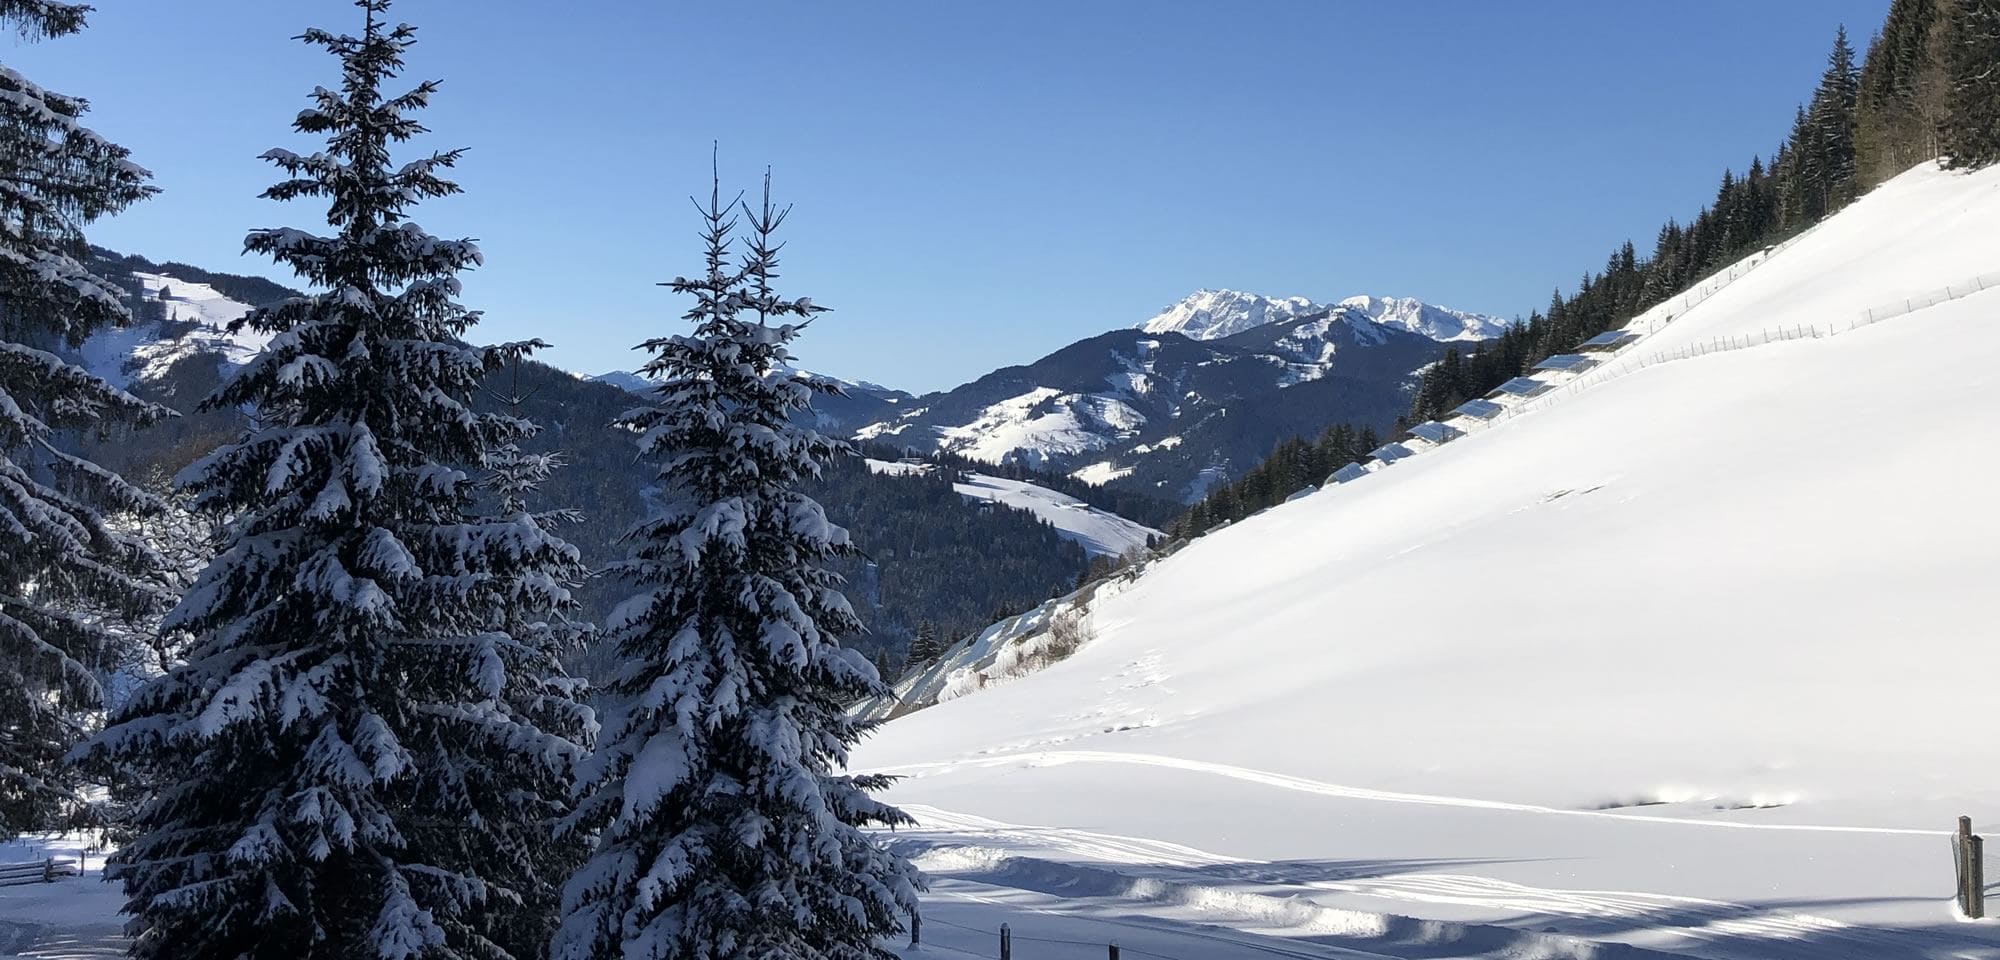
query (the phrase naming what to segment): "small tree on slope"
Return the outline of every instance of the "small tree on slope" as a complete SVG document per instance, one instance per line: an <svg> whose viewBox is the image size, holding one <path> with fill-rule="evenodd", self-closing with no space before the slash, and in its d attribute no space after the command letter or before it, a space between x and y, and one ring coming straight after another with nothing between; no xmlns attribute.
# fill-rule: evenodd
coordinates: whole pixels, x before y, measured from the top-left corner
<svg viewBox="0 0 2000 960"><path fill-rule="evenodd" d="M340 958L505 958L521 949L516 913L545 899L523 888L541 828L567 796L555 790L580 747L562 729L582 716L537 638L507 634L518 612L561 609L576 552L523 515L479 516L474 482L454 464L477 466L528 428L508 417L475 414L468 403L480 380L521 348L474 349L459 340L477 316L457 303L457 273L480 260L472 242L435 239L406 218L412 203L457 191L438 174L459 156L449 151L392 167L389 149L424 130L406 114L429 101L434 83L391 98L380 87L398 72L414 30L382 23L388 0L361 0L367 27L360 38L310 30L301 38L340 56L344 75L337 91L320 88L294 127L327 138L326 150L306 156L276 149L265 156L290 176L264 193L269 199L325 198L332 237L283 228L252 231L245 245L285 263L322 292L254 311L238 324L273 335L268 348L205 401L211 407L252 407L256 425L182 473L200 508L232 517L226 544L163 625L195 636L185 663L142 690L91 748L92 758L114 760L128 781L159 785L135 813L136 838L117 854L137 957L185 960Z"/></svg>
<svg viewBox="0 0 2000 960"><path fill-rule="evenodd" d="M937 636L937 629L933 622L926 619L919 623L912 641L907 659L911 669L934 662L942 655L943 647Z"/></svg>
<svg viewBox="0 0 2000 960"><path fill-rule="evenodd" d="M73 773L60 760L83 736L104 695L95 669L123 656L114 650L116 623L157 613L167 600L157 581L158 559L138 537L107 525L101 511L149 513L162 504L114 474L60 448L62 432L102 429L114 422L151 422L165 413L47 351L60 345L76 346L100 328L130 321L119 290L84 267L83 225L151 194L147 172L129 162L127 151L79 125L85 101L42 89L0 64L0 841L26 830L71 826L86 816ZM55 38L81 29L88 8L77 4L0 0L0 22L25 36Z"/></svg>
<svg viewBox="0 0 2000 960"><path fill-rule="evenodd" d="M795 424L792 415L832 385L787 373L788 345L820 307L775 296L776 230L785 215L771 208L767 179L764 204L748 214L752 240L740 271L728 262L734 215L714 191L703 215L707 273L669 286L692 297L693 334L646 341L654 356L643 372L659 381L657 405L626 414L644 452L664 459L659 475L667 505L631 532L632 556L613 570L639 589L606 625L624 669L613 679L604 739L588 763L575 825L598 835L594 855L567 887L556 955L563 959L886 958L876 940L900 930L900 913L915 910L919 873L862 829L909 823L907 815L868 796L890 778L841 774L850 748L870 727L844 713L846 703L886 690L864 657L837 642L859 625L826 562L853 549L847 537L798 486L845 446Z"/></svg>

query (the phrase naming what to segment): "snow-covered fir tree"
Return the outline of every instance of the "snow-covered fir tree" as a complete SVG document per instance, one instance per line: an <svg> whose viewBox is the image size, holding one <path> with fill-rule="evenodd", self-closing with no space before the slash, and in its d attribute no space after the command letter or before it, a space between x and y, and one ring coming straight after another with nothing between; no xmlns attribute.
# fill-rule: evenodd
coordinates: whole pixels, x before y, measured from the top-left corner
<svg viewBox="0 0 2000 960"><path fill-rule="evenodd" d="M79 124L85 101L44 89L0 63L0 836L73 824L86 816L74 772L60 762L86 733L104 698L100 678L105 664L122 656L113 624L149 616L165 606L156 557L139 538L106 524L105 513L150 513L161 505L141 489L71 452L64 436L158 419L166 410L141 401L50 351L76 345L105 326L129 322L121 291L88 270L82 226L153 193L147 172L130 162L127 151ZM39 0L0 0L0 24L31 38L56 38L81 29L88 6Z"/></svg>
<svg viewBox="0 0 2000 960"><path fill-rule="evenodd" d="M908 653L907 662L911 668L932 663L942 655L943 647L937 636L937 628L930 620L922 620L918 625Z"/></svg>
<svg viewBox="0 0 2000 960"><path fill-rule="evenodd" d="M331 236L294 229L254 230L245 245L290 267L318 293L253 311L237 324L271 335L270 345L204 402L211 408L249 408L253 426L181 474L200 509L232 517L222 549L163 624L193 636L185 663L145 687L88 749L89 760L111 763L127 780L158 786L134 814L135 838L116 856L138 957L183 960L342 958L501 959L542 950L524 941L549 927L519 915L551 899L532 885L540 832L567 802L562 783L581 748L574 733L587 720L539 635L511 636L505 628L567 606L577 553L524 513L480 507L476 468L529 429L509 416L476 413L470 402L483 379L526 347L474 348L461 339L478 315L459 304L457 273L480 262L474 243L433 237L408 218L415 202L457 192L440 174L460 157L454 150L394 165L390 149L424 130L410 115L434 95L433 82L393 96L382 87L399 72L414 29L385 22L388 0L360 0L367 26L359 37L309 29L301 38L340 57L339 88L318 88L294 128L326 139L310 156L276 149L265 156L287 175L264 196L324 200Z"/></svg>
<svg viewBox="0 0 2000 960"><path fill-rule="evenodd" d="M520 352L508 360L510 388L492 394L517 428L487 455L487 484L496 505L494 516L534 540L561 545L541 563L518 566L501 574L495 627L535 661L525 669L517 667L507 674L518 686L504 697L537 729L584 748L593 742L597 729L595 714L586 706L587 684L565 674L563 658L581 651L594 629L577 618L579 605L569 593L591 573L576 549L558 539L557 529L584 520L574 509L535 510L533 500L563 460L558 453L525 451L518 442L539 431L538 425L517 414L526 399L519 388ZM478 865L482 880L521 892L522 904L497 914L489 933L515 957L543 957L559 920L561 883L582 864L589 848L569 838L557 838L558 826L569 811L574 768L543 763L535 753L518 752L496 756L467 772L488 792L516 792L531 806L530 815L493 823L492 843L503 854Z"/></svg>
<svg viewBox="0 0 2000 960"><path fill-rule="evenodd" d="M856 960L888 956L877 940L900 929L902 915L915 910L920 874L864 828L909 823L907 815L869 796L888 778L843 773L849 749L870 727L844 713L846 704L886 689L864 657L838 641L860 627L826 562L852 549L849 539L799 487L844 445L798 425L791 416L832 384L790 374L788 345L820 307L773 293L781 212L770 207L768 177L762 207L746 211L750 240L740 268L730 261L735 209L713 191L703 214L706 272L669 285L695 302L686 314L693 333L649 340L645 374L659 382L655 404L625 415L645 453L659 459L663 507L632 531L633 554L612 570L637 589L605 626L622 668L610 684L604 737L586 766L575 826L596 836L594 855L565 889L563 926L554 951L562 960L760 958Z"/></svg>

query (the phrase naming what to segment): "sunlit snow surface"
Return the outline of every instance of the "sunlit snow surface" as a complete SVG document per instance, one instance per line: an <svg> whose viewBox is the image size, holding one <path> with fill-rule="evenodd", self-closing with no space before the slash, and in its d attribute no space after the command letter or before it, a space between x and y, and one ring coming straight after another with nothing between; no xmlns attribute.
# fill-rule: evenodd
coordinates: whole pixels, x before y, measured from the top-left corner
<svg viewBox="0 0 2000 960"><path fill-rule="evenodd" d="M250 305L228 298L210 286L161 275L135 272L132 276L143 285L146 299L160 302L174 336L163 338L157 324L140 323L99 333L85 343L80 352L85 366L98 376L120 386L162 375L179 359L199 353L210 353L229 365L241 365L260 353L271 337L267 334L248 330L231 333L227 325L251 311Z"/></svg>
<svg viewBox="0 0 2000 960"><path fill-rule="evenodd" d="M79 960L125 956L126 941L120 936L124 920L117 914L124 901L118 885L105 883L102 876L103 855L93 847L93 838L77 837L26 837L0 844L0 865L36 862L52 857L81 861L85 869L84 875L66 877L54 883L33 883L0 887L0 957L31 957L43 960Z"/></svg>
<svg viewBox="0 0 2000 960"><path fill-rule="evenodd" d="M2000 291L1987 291L1832 337L1781 342L1639 369L1383 470L1266 512L1201 539L1094 606L1095 641L1056 667L892 721L856 754L857 768L905 775L891 793L929 823L907 839L943 874L1136 916L1197 915L1228 928L1289 934L1392 956L1584 956L1574 944L1512 942L1479 925L1501 925L1520 936L1606 940L1704 957L2000 957L2000 924L1958 921L1945 835L1957 814L2000 825L2000 730L1989 689L2000 668L1991 607L2000 578ZM2000 268L2000 169L1967 176L1921 168L1887 185L1632 349L1652 349L1849 316ZM1418 917L1500 938L1464 954L1370 930L1357 916Z"/></svg>
<svg viewBox="0 0 2000 960"><path fill-rule="evenodd" d="M1009 923L1019 958L1101 958L1114 938L1135 958L1507 957L2000 958L2000 924L1955 918L1945 834L1957 814L2000 824L2000 732L1989 691L2000 667L1990 604L2000 577L2000 519L1990 480L2000 467L2000 292L1979 293L1834 337L1783 342L1644 368L1203 538L1096 605L1093 643L1058 666L892 721L855 755L857 768L904 774L891 793L924 823L894 836L935 875L919 957L997 956L997 926ZM1663 349L1798 323L1833 323L2000 268L2000 169L1964 177L1921 170L1894 181L1631 350ZM115 891L92 880L0 890L0 956L117 956Z"/></svg>
<svg viewBox="0 0 2000 960"><path fill-rule="evenodd" d="M1026 510L1055 527L1061 535L1076 542L1093 555L1119 556L1146 546L1150 539L1162 536L1159 531L1091 506L1072 497L1033 483L970 472L963 483L954 483L954 490L969 500L997 502L1018 509ZM867 463L871 473L901 475L925 472L933 468L926 464L893 462L870 459Z"/></svg>

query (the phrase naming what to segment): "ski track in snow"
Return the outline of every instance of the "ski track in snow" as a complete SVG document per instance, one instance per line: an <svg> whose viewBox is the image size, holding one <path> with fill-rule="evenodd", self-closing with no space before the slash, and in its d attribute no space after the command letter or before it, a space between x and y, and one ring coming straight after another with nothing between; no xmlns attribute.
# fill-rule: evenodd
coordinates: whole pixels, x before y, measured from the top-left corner
<svg viewBox="0 0 2000 960"><path fill-rule="evenodd" d="M1252 939L1248 936L1231 936L1219 931L1169 928L1166 924L1108 917L1094 916L1087 918L1090 923L1167 934L1177 939L1195 939L1242 948L1265 954L1311 960L1330 958L1350 958L1354 960L1396 960L1389 955L1327 945L1302 943L1295 947L1278 947L1267 942L1269 938ZM1019 904L953 889L934 891L934 894L972 903L1076 920L1076 914L1039 907L1024 907ZM1125 951L1156 958L1162 955L1127 947ZM1017 936L1020 941L1034 943L1037 937ZM974 956L984 955L948 948Z"/></svg>
<svg viewBox="0 0 2000 960"><path fill-rule="evenodd" d="M1948 837L1949 831L1905 828L1808 824L1754 823L1626 813L1607 810L1572 809L1501 801L1388 791L1342 785L1227 764L1151 754L1104 751L1063 750L1022 752L880 768L880 772L922 776L925 771L945 771L958 767L980 767L1013 765L1052 766L1070 763L1093 763L1143 765L1219 776L1260 785L1342 799L1463 808L1728 829Z"/></svg>
<svg viewBox="0 0 2000 960"><path fill-rule="evenodd" d="M1694 949L1723 949L1723 955L1786 958L1825 958L1835 943L1850 956L1895 956L1912 949L1911 934L1871 930L1823 917L1725 901L1629 891L1553 889L1463 874L1413 873L1385 876L1344 874L1338 867L1266 863L1211 853L1175 843L1075 829L1019 825L912 803L903 807L919 825L900 834L941 872L1004 887L1013 876L1046 885L1081 885L1106 872L1130 881L1133 898L1160 899L1150 880L1179 885L1175 903L1242 919L1248 913L1307 927L1354 930L1366 913L1327 906L1321 918L1301 910L1289 891L1305 890L1413 904L1454 905L1567 921L1559 941L1648 929L1690 941ZM1933 946L1974 951L1963 956L1992 956L1990 944L1972 940L1948 943L1934 934ZM1518 930L1522 949L1555 930L1545 927ZM1084 860L1081 864L1039 858L1025 850ZM1490 929L1489 925L1436 922L1442 928ZM1383 956L1335 947L1336 955ZM1568 956L1559 952L1533 952L1531 956ZM1492 955L1517 956L1504 946Z"/></svg>

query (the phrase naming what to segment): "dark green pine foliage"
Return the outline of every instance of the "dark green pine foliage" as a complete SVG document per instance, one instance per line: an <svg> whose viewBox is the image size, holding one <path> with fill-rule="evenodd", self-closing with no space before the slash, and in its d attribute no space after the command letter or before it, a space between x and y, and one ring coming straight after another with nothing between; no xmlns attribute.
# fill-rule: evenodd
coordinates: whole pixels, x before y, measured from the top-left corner
<svg viewBox="0 0 2000 960"><path fill-rule="evenodd" d="M867 650L882 646L901 656L920 621L930 620L943 636L960 636L991 624L995 609L1026 610L1071 588L1090 559L1082 547L1030 512L999 504L970 502L952 487L957 474L948 457L929 472L892 476L871 473L862 456L840 456L823 467L818 478L802 487L849 533L858 553L834 559L832 566L849 580L848 597L865 616L866 632L843 638L850 645ZM862 451L872 459L894 459L900 452L875 448Z"/></svg>
<svg viewBox="0 0 2000 960"><path fill-rule="evenodd" d="M526 621L565 607L576 552L513 504L482 508L473 469L505 466L491 454L531 432L529 425L468 406L482 381L525 347L475 348L461 340L478 316L457 302L459 272L480 262L474 243L432 237L408 218L414 203L458 192L440 173L459 158L454 150L395 165L390 149L424 131L409 115L433 96L432 82L391 97L381 88L399 72L414 29L384 22L388 0L361 0L367 26L359 38L310 29L300 38L340 57L338 90L319 89L293 125L327 143L310 156L275 149L265 156L288 176L264 196L325 200L331 237L294 229L253 230L245 245L290 267L318 293L255 310L235 325L272 335L267 349L207 399L207 407L253 410L250 430L181 473L200 510L232 517L223 547L162 626L193 637L185 663L147 685L90 747L88 760L113 765L124 782L155 784L111 868L124 883L135 957L163 960L297 960L308 957L449 960L539 956L549 920L521 915L551 905L553 877L532 875L550 820L567 802L566 780L588 714L572 702L551 647Z"/></svg>
<svg viewBox="0 0 2000 960"><path fill-rule="evenodd" d="M525 361L518 353L508 358L508 371L485 392L511 421L497 447L489 450L481 521L511 529L533 562L496 564L489 574L493 637L504 638L514 662L498 664L510 689L496 692L508 711L556 750L493 750L469 766L445 751L433 758L437 767L460 770L460 790L470 796L514 799L502 817L482 813L493 801L466 805L478 819L483 842L446 844L440 851L449 866L512 894L487 913L486 934L515 958L544 957L559 920L561 883L583 863L587 850L570 840L556 838L561 821L568 814L575 759L595 741L597 718L587 706L587 684L566 674L563 665L583 652L595 628L580 619L581 604L573 593L592 573L579 551L556 532L580 524L585 517L574 509L535 509L545 487L565 463L560 452L525 450L523 444L540 432L539 425L520 414L527 400L519 374Z"/></svg>
<svg viewBox="0 0 2000 960"><path fill-rule="evenodd" d="M936 626L930 621L926 620L919 623L910 647L907 662L911 668L935 662L943 654L943 645L939 639Z"/></svg>
<svg viewBox="0 0 2000 960"><path fill-rule="evenodd" d="M61 763L103 704L100 669L124 657L107 623L144 618L166 606L157 557L141 540L109 527L104 513L154 513L163 506L156 498L74 452L66 440L123 425L151 422L165 413L49 352L130 320L121 291L89 269L83 226L151 194L147 172L129 161L127 151L79 124L85 101L41 88L0 64L0 841L24 831L73 827L88 818L75 773ZM0 22L28 38L56 38L80 30L88 7L78 4L0 0Z"/></svg>
<svg viewBox="0 0 2000 960"><path fill-rule="evenodd" d="M1855 115L1859 84L1853 51L1843 27L1839 28L1822 78L1807 109L1807 147L1800 170L1807 182L1805 211L1808 218L1815 221L1847 204L1856 196Z"/></svg>
<svg viewBox="0 0 2000 960"><path fill-rule="evenodd" d="M728 251L737 219L715 190L703 212L705 273L669 285L695 301L686 315L693 332L649 340L646 375L660 383L653 404L627 414L644 453L659 462L659 510L630 533L632 556L611 571L636 591L606 625L622 669L609 684L604 735L584 771L574 826L595 842L592 858L567 886L555 955L563 960L627 957L654 960L888 960L882 939L901 930L901 915L915 911L920 874L865 828L910 823L906 814L871 797L889 778L844 773L849 750L871 727L846 713L849 703L888 692L872 665L839 641L860 628L830 562L853 549L846 533L800 487L846 446L800 425L794 415L831 384L787 373L788 346L823 307L774 295L778 228L785 215L771 207L767 178L764 203L746 214L750 238L740 268Z"/></svg>
<svg viewBox="0 0 2000 960"><path fill-rule="evenodd" d="M1360 460L1382 444L1374 429L1339 423L1323 432L1317 439L1292 438L1280 442L1263 461L1235 481L1219 484L1165 529L1171 540L1196 537L1217 525L1240 519L1283 502L1295 492L1322 483L1331 472L1346 464Z"/></svg>
<svg viewBox="0 0 2000 960"><path fill-rule="evenodd" d="M1792 231L1815 222L1811 207L1814 189L1805 168L1815 149L1813 131L1806 108L1802 105L1797 108L1790 133L1778 152L1774 167L1779 199L1777 220Z"/></svg>
<svg viewBox="0 0 2000 960"><path fill-rule="evenodd" d="M1949 87L1941 16L1955 0L1893 0L1880 30L1866 52L1858 81L1856 115L1857 173L1865 190L1941 152L1940 134L1945 129Z"/></svg>
<svg viewBox="0 0 2000 960"><path fill-rule="evenodd" d="M2000 0L1950 0L1949 30L1942 43L1948 63L1947 123L1941 147L1953 167L1974 168L2000 162Z"/></svg>

